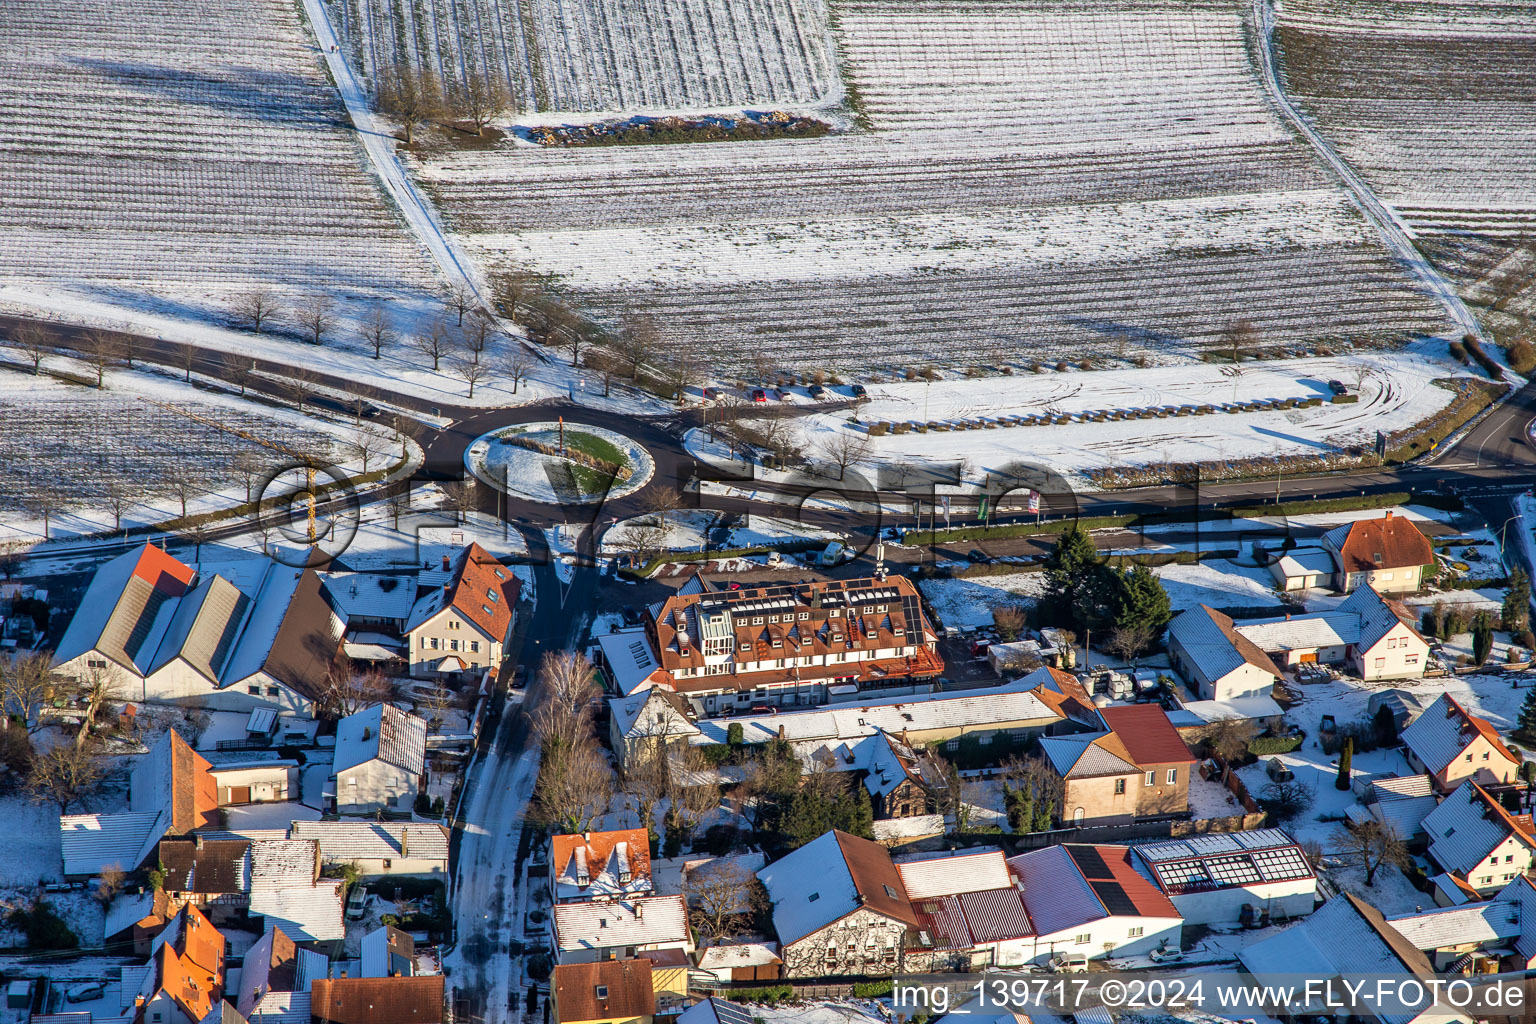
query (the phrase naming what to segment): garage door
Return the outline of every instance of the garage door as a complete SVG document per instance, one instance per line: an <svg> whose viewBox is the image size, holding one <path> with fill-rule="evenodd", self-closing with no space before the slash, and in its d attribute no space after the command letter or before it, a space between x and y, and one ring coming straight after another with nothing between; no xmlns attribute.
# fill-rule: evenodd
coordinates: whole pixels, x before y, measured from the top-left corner
<svg viewBox="0 0 1536 1024"><path fill-rule="evenodd" d="M232 804L247 804L251 802L251 786L238 786L229 788L229 802Z"/></svg>
<svg viewBox="0 0 1536 1024"><path fill-rule="evenodd" d="M1306 652L1299 655L1298 660L1301 663L1316 663L1318 660L1317 652L1313 651L1314 652Z"/></svg>

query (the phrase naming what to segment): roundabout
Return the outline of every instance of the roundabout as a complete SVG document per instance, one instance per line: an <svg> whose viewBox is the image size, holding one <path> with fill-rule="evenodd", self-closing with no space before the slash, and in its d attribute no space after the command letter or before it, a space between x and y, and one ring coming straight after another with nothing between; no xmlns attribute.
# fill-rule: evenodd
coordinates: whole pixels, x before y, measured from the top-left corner
<svg viewBox="0 0 1536 1024"><path fill-rule="evenodd" d="M622 433L585 423L567 422L562 418L509 425L478 436L465 448L464 466L476 479L508 495L541 503L562 505L585 504L621 498L641 490L655 473L655 462L644 446Z"/></svg>

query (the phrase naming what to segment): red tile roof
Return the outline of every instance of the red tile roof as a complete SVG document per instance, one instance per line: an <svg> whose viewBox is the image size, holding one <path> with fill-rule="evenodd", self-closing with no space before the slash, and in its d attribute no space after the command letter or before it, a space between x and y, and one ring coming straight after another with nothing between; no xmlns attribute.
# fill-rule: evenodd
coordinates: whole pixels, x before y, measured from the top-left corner
<svg viewBox="0 0 1536 1024"><path fill-rule="evenodd" d="M1389 511L1382 519L1358 520L1350 525L1343 540L1338 546L1341 565L1344 572L1366 572L1383 569L1430 565L1434 560L1433 545L1412 522Z"/></svg>
<svg viewBox="0 0 1536 1024"><path fill-rule="evenodd" d="M510 570L477 543L470 543L463 553L450 589L448 604L497 642L505 641L519 593L519 583Z"/></svg>
<svg viewBox="0 0 1536 1024"><path fill-rule="evenodd" d="M156 953L153 965L157 973L157 987L178 1003L192 1020L201 1021L221 999L224 981L224 960L225 938L194 905L183 906L175 921L169 927L178 929L175 938L162 944Z"/></svg>
<svg viewBox="0 0 1536 1024"><path fill-rule="evenodd" d="M1178 918L1182 916L1164 893L1134 867L1130 848L1126 846L1095 845L1091 846L1067 844L1064 848L1109 914L1124 913L1107 904L1106 899L1122 891L1138 916Z"/></svg>
<svg viewBox="0 0 1536 1024"><path fill-rule="evenodd" d="M319 1024L441 1024L444 1019L444 978L440 975L403 977L316 979L311 984L311 1020Z"/></svg>
<svg viewBox="0 0 1536 1024"><path fill-rule="evenodd" d="M555 1019L560 1024L581 1021L614 1020L653 1015L655 1008L651 963L647 958L556 966L553 971L551 981L553 1000L559 1012Z"/></svg>
<svg viewBox="0 0 1536 1024"><path fill-rule="evenodd" d="M1171 724L1164 710L1156 704L1138 704L1106 707L1099 710L1108 728L1120 739L1134 763L1143 766L1192 762L1196 759Z"/></svg>
<svg viewBox="0 0 1536 1024"><path fill-rule="evenodd" d="M1483 718L1471 714L1449 694L1444 694L1448 703L1460 719L1464 728L1489 741L1503 757L1518 765L1522 761L1505 744L1496 728Z"/></svg>
<svg viewBox="0 0 1536 1024"><path fill-rule="evenodd" d="M551 840L551 870L555 872L555 878L565 884L566 878L574 879L576 874L572 861L578 851L584 851L586 873L589 879L594 880L608 868L618 846L625 843L625 853L631 878L649 880L651 876L651 866L648 834L645 829L629 829L577 834L555 835Z"/></svg>
<svg viewBox="0 0 1536 1024"><path fill-rule="evenodd" d="M173 597L179 597L187 591L195 574L194 570L163 550L146 541L131 575L141 578L157 589Z"/></svg>
<svg viewBox="0 0 1536 1024"><path fill-rule="evenodd" d="M210 773L211 765L185 742L174 730L169 730L171 769L172 817L171 834L184 834L213 824L217 807L217 784Z"/></svg>

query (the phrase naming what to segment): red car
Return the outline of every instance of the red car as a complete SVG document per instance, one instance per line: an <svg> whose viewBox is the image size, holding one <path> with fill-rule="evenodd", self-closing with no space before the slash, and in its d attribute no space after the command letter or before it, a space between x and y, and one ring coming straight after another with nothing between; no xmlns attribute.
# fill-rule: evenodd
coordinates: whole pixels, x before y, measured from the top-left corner
<svg viewBox="0 0 1536 1024"><path fill-rule="evenodd" d="M751 401L758 403L767 403L767 394L764 389L758 388L751 391Z"/></svg>

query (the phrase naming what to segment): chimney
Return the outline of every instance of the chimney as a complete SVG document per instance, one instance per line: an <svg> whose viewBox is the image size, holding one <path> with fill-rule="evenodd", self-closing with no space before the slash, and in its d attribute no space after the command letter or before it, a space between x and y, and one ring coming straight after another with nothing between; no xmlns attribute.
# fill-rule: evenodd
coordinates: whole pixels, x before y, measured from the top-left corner
<svg viewBox="0 0 1536 1024"><path fill-rule="evenodd" d="M1384 515L1384 519L1388 520L1392 519L1393 515L1393 511L1390 509L1386 510Z"/></svg>
<svg viewBox="0 0 1536 1024"><path fill-rule="evenodd" d="M408 857L408 826L402 826L401 837L400 835L401 859Z"/></svg>
<svg viewBox="0 0 1536 1024"><path fill-rule="evenodd" d="M778 726L778 738L782 740L786 738L786 730L784 724L780 723Z"/></svg>
<svg viewBox="0 0 1536 1024"><path fill-rule="evenodd" d="M372 736L371 731L371 727L365 726L363 730L362 739L366 741L370 740Z"/></svg>
<svg viewBox="0 0 1536 1024"><path fill-rule="evenodd" d="M442 571L450 571L450 556L445 553L442 557Z"/></svg>
<svg viewBox="0 0 1536 1024"><path fill-rule="evenodd" d="M194 833L194 843L195 849L200 850L203 848L203 836L199 833Z"/></svg>
<svg viewBox="0 0 1536 1024"><path fill-rule="evenodd" d="M1285 621L1290 621L1291 617L1291 612L1286 612L1284 616Z"/></svg>

